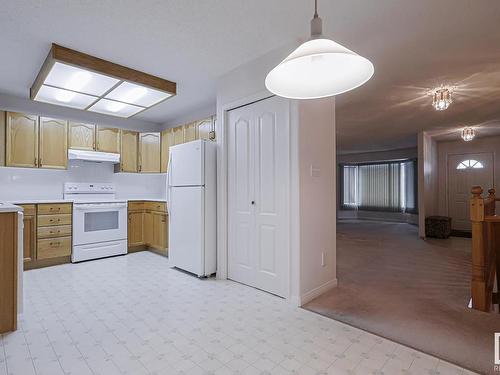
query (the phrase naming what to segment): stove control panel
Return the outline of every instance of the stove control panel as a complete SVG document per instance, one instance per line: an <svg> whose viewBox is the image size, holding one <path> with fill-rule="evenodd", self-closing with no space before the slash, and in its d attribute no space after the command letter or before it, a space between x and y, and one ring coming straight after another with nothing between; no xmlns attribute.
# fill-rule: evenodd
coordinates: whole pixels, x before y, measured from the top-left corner
<svg viewBox="0 0 500 375"><path fill-rule="evenodd" d="M114 184L110 183L64 183L64 193L67 194L69 193L74 194L116 194L116 188Z"/></svg>

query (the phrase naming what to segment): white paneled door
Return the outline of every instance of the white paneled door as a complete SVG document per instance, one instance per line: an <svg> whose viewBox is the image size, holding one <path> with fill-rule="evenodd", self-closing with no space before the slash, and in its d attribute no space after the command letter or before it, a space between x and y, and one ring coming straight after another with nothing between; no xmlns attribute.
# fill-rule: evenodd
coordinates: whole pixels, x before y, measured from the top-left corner
<svg viewBox="0 0 500 375"><path fill-rule="evenodd" d="M493 187L493 177L494 165L492 153L479 153L475 154L470 154L448 155L448 211L449 215L452 219L452 229L458 230L471 231L470 210L471 187L475 186L481 186L486 193L488 189Z"/></svg>
<svg viewBox="0 0 500 375"><path fill-rule="evenodd" d="M228 117L228 275L230 279L285 297L288 291L289 221L290 150L289 101L278 97L273 97L229 111Z"/></svg>

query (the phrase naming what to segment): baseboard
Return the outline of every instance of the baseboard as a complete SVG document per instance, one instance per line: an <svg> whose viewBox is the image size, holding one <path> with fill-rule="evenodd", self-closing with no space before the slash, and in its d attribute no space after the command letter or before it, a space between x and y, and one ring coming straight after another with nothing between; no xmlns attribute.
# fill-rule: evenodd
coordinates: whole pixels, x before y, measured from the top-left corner
<svg viewBox="0 0 500 375"><path fill-rule="evenodd" d="M316 288L312 289L312 290L301 295L302 296L291 298L296 301L298 306L302 306L309 302L315 298L330 290L334 288L338 285L338 283L337 279L333 279L322 285Z"/></svg>
<svg viewBox="0 0 500 375"><path fill-rule="evenodd" d="M63 257L48 258L46 259L36 260L24 263L24 271L41 268L47 267L64 264L71 263L71 256L61 256Z"/></svg>

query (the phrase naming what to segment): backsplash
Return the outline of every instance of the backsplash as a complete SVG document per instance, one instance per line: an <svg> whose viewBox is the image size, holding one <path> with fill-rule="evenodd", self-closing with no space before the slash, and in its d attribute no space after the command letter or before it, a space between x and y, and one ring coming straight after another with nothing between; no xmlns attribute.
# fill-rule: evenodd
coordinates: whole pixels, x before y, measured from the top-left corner
<svg viewBox="0 0 500 375"><path fill-rule="evenodd" d="M117 190L117 198L122 199L144 198L157 199L164 199L166 190L166 174L141 174L115 173L111 163L100 163L81 161L69 161L67 170L56 170L29 168L14 168L0 167L0 201L8 201L42 199L63 199L63 183L68 182L106 182L115 183Z"/></svg>

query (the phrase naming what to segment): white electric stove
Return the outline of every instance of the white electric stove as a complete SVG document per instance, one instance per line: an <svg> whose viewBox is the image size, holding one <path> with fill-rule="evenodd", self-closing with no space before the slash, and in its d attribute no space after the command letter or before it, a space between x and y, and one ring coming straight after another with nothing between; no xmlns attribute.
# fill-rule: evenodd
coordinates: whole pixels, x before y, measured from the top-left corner
<svg viewBox="0 0 500 375"><path fill-rule="evenodd" d="M76 262L118 255L127 254L127 200L116 200L116 188L114 184L108 183L64 183L64 199L73 201L73 239L72 262Z"/></svg>

